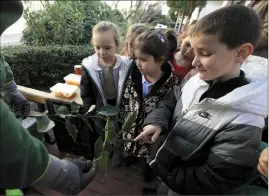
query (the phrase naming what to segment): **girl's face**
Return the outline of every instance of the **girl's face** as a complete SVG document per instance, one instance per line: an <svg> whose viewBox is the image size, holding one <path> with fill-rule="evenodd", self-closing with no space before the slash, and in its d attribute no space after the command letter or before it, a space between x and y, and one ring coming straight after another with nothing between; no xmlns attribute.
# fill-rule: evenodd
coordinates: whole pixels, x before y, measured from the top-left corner
<svg viewBox="0 0 269 196"><path fill-rule="evenodd" d="M188 35L187 37L183 39L180 50L181 52L182 58L186 61L190 63L192 62L195 56L193 49L191 46L190 42L190 38Z"/></svg>
<svg viewBox="0 0 269 196"><path fill-rule="evenodd" d="M128 52L128 56L132 58L134 58L134 53L133 44L135 40L135 39L137 36L137 34L136 33L132 33L129 38L128 43L128 47L127 48Z"/></svg>
<svg viewBox="0 0 269 196"><path fill-rule="evenodd" d="M144 75L154 76L160 72L161 70L161 65L163 64L163 60L155 60L153 56L146 54L142 52L138 49L135 49L134 52L136 60L136 64L140 72Z"/></svg>
<svg viewBox="0 0 269 196"><path fill-rule="evenodd" d="M117 45L113 34L112 31L107 31L105 32L94 32L93 35L93 39L92 39L96 54L101 60L105 62L109 62L114 61L115 55L117 52Z"/></svg>

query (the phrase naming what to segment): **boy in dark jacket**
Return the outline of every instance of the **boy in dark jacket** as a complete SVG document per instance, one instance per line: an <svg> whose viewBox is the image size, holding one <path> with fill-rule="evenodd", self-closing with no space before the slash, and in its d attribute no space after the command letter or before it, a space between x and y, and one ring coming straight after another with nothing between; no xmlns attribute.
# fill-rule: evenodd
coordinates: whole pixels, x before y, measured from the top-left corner
<svg viewBox="0 0 269 196"><path fill-rule="evenodd" d="M154 143L161 132L167 132L168 136L150 164L153 169L162 180L174 193L199 195L214 194L228 194L239 187L253 180L254 174L258 175L257 164L259 155L258 151L261 141L262 130L265 125L264 119L267 115L267 78L245 74L239 67L252 52L260 37L261 25L259 16L251 9L244 6L228 6L215 11L203 17L190 32L191 44L196 54L192 65L198 70L198 74L189 79L182 89L179 87L170 92L154 111L149 114L145 120L143 132L135 140L141 140L147 143Z"/></svg>

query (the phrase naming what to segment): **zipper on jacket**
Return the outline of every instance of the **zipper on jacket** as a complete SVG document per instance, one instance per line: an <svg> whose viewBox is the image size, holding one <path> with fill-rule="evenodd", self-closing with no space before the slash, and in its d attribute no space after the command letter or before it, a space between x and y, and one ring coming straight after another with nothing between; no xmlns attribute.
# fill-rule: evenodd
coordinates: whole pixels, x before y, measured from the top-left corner
<svg viewBox="0 0 269 196"><path fill-rule="evenodd" d="M167 142L167 138L169 137L172 132L170 132L168 136L166 138L164 142L160 148L158 150L156 154L154 159L149 163L150 166L155 162L158 155L160 151L161 149L162 151L162 149L166 143ZM195 104L193 105L185 111L183 112L181 118L183 118L187 112L188 112L192 109L197 105L199 104ZM181 122L177 122L173 127L171 130L172 131L177 124Z"/></svg>

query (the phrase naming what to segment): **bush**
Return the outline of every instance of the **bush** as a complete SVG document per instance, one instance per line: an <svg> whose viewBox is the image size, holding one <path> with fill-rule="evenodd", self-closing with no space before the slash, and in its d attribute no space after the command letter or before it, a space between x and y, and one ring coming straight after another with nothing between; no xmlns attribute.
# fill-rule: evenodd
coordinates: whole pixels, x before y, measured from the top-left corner
<svg viewBox="0 0 269 196"><path fill-rule="evenodd" d="M29 7L24 10L24 17L27 23L26 29L25 27L22 40L25 44L30 45L41 45L41 46L53 44L73 44L71 45L87 44L90 42L91 36L91 30L94 25L103 20L111 21L118 25L123 32L121 33L126 33L126 23L123 16L121 12L110 7L104 2L100 1L54 1L54 3L48 2L43 2L43 6L44 10L37 11L30 11Z"/></svg>
<svg viewBox="0 0 269 196"><path fill-rule="evenodd" d="M63 82L63 78L70 73L73 73L73 66L77 64L81 64L84 57L90 56L93 52L91 45L81 45L77 46L65 45L61 46L57 45L45 46L41 47L35 46L17 45L19 46L7 46L2 48L2 53L5 59L9 64L14 73L15 81L20 85L46 91L49 91L49 88L58 82Z"/></svg>

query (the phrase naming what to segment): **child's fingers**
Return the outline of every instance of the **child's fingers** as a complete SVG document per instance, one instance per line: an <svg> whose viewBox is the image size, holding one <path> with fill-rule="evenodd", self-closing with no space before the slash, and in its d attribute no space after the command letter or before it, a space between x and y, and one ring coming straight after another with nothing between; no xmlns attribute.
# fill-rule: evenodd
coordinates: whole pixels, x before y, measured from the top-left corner
<svg viewBox="0 0 269 196"><path fill-rule="evenodd" d="M145 131L144 131L137 136L134 140L136 142L140 140L145 140L145 138L147 138L150 133L149 134L147 130Z"/></svg>
<svg viewBox="0 0 269 196"><path fill-rule="evenodd" d="M267 177L268 175L268 167L267 169L268 165L261 161L260 161L258 165L258 169L259 171L262 175Z"/></svg>
<svg viewBox="0 0 269 196"><path fill-rule="evenodd" d="M151 140L153 144L157 139L160 133L160 131L155 131L155 132L152 137Z"/></svg>

